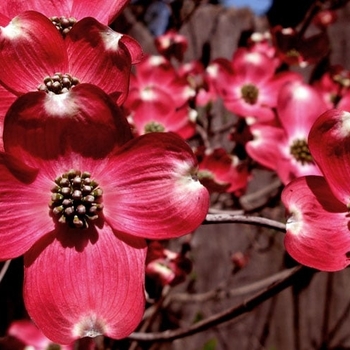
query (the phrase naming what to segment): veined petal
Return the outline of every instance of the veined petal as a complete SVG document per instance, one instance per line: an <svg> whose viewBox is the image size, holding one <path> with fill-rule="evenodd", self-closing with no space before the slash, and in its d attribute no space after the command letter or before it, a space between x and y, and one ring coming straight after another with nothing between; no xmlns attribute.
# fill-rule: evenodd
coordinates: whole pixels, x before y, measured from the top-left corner
<svg viewBox="0 0 350 350"><path fill-rule="evenodd" d="M96 158L103 158L116 147L119 147L132 138L131 130L127 121L119 108L115 105L114 101L99 88L90 84L79 84L66 93L56 95L43 92L32 92L19 97L11 107L5 117L4 136L4 148L8 152L28 163L31 156L47 159L55 158L69 150L88 156Z"/></svg>
<svg viewBox="0 0 350 350"><path fill-rule="evenodd" d="M311 129L308 142L310 151L314 159L320 168L326 179L334 195L342 202L346 205L350 206L350 149L349 145L350 139L350 113L342 110L332 109L321 115L316 121Z"/></svg>
<svg viewBox="0 0 350 350"><path fill-rule="evenodd" d="M132 59L128 48L122 39L123 35L114 31L110 28L98 22L93 18L85 18L77 23L69 33L66 38L67 50L69 58L70 68L70 73L74 76L78 77L81 81L97 85L107 93L116 97L119 105L125 100L128 90Z"/></svg>
<svg viewBox="0 0 350 350"><path fill-rule="evenodd" d="M285 245L286 249L291 256L301 264L324 271L335 271L343 269L350 264L350 247L349 222L348 210L346 206L335 198L324 178L317 176L298 177L286 186L282 193L282 200L287 210L288 219L286 226L287 232L285 238Z"/></svg>
<svg viewBox="0 0 350 350"><path fill-rule="evenodd" d="M117 339L124 338L134 330L141 320L144 310L144 268L146 252L146 242L141 238L116 236L107 224L100 228L94 227L84 230L58 228L56 232L56 238L43 240L34 246L25 256L24 299L27 311L37 325L49 339L60 344L68 344L78 338L104 335Z"/></svg>
<svg viewBox="0 0 350 350"><path fill-rule="evenodd" d="M53 184L47 178L39 174L37 175L35 170L27 168L19 162L6 154L0 154L0 172L1 176L0 197L0 205L2 209L2 213L0 217L0 260L5 260L20 256L28 250L37 240L51 232L54 228L54 223L49 214L50 190Z"/></svg>
<svg viewBox="0 0 350 350"><path fill-rule="evenodd" d="M189 146L177 135L170 133L150 133L136 138L125 145L109 162L103 174L96 175L104 192L104 215L107 222L116 230L126 232L138 236L154 239L163 239L175 237L191 232L201 224L207 214L209 203L209 194L196 178L196 160Z"/></svg>
<svg viewBox="0 0 350 350"><path fill-rule="evenodd" d="M2 68L0 71L0 81L11 91L16 94L21 94L30 91L35 91L42 82L46 76L50 76L57 72L67 72L67 58L65 46L63 39L60 34L50 20L40 13L32 11L28 11L22 13L16 17L5 27L0 27L0 65Z"/></svg>

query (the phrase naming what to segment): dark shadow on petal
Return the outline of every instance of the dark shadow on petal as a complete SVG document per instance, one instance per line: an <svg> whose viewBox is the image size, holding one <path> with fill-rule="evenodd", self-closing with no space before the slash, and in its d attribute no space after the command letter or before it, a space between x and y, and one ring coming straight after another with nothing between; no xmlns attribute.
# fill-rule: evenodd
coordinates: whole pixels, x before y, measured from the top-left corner
<svg viewBox="0 0 350 350"><path fill-rule="evenodd" d="M98 232L95 226L91 225L87 228L83 229L75 228L71 228L64 224L61 227L57 226L58 228L56 238L61 244L63 248L73 248L78 252L82 252L88 244L95 244L98 239Z"/></svg>
<svg viewBox="0 0 350 350"><path fill-rule="evenodd" d="M326 181L324 177L318 176L306 176L306 182L310 190L314 195L319 203L323 208L325 210L332 213L347 213L348 211L346 205L338 200L333 194Z"/></svg>
<svg viewBox="0 0 350 350"><path fill-rule="evenodd" d="M23 183L28 184L32 183L36 178L37 175L39 171L38 169L35 169L28 166L16 158L10 155L5 153L1 153L0 156L0 162L5 165L12 175L18 180Z"/></svg>
<svg viewBox="0 0 350 350"><path fill-rule="evenodd" d="M136 249L143 249L147 247L147 243L145 239L143 238L134 236L127 233L115 230L111 227L112 230L117 239L119 239L130 246Z"/></svg>
<svg viewBox="0 0 350 350"><path fill-rule="evenodd" d="M56 236L56 230L53 230L41 238L34 244L33 245L24 256L24 265L26 268L30 267L40 254L45 250L47 246L53 242Z"/></svg>

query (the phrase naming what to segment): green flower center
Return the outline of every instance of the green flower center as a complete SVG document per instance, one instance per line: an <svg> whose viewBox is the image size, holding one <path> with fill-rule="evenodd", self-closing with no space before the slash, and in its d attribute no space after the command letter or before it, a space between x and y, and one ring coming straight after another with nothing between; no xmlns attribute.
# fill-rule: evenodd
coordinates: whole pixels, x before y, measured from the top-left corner
<svg viewBox="0 0 350 350"><path fill-rule="evenodd" d="M157 132L163 132L165 131L165 127L161 124L155 121L150 121L152 122L147 123L144 128L144 132L146 133Z"/></svg>
<svg viewBox="0 0 350 350"><path fill-rule="evenodd" d="M88 228L88 221L96 220L103 208L102 199L102 194L103 192L96 181L92 180L89 172L82 172L75 170L71 170L68 172L63 174L54 180L55 185L52 190L51 201L49 205L52 213L59 223L66 224L73 228Z"/></svg>
<svg viewBox="0 0 350 350"><path fill-rule="evenodd" d="M290 148L290 154L299 162L303 165L308 164L313 164L314 162L311 154L308 147L307 142L305 139L296 139L298 140L294 140L294 141Z"/></svg>
<svg viewBox="0 0 350 350"><path fill-rule="evenodd" d="M69 91L72 88L78 84L79 84L79 80L77 78L73 77L68 73L63 74L58 72L54 74L54 75L50 77L50 76L45 77L43 83L38 86L38 90L40 91L44 91L48 93L50 92L56 94L62 94Z"/></svg>
<svg viewBox="0 0 350 350"><path fill-rule="evenodd" d="M72 28L73 26L77 21L74 17L70 17L68 18L64 16L59 16L61 17L55 16L49 18L50 20L56 27L61 33L64 38Z"/></svg>
<svg viewBox="0 0 350 350"><path fill-rule="evenodd" d="M245 84L241 89L241 95L245 102L252 105L256 103L258 98L259 92L258 88L255 85L251 84Z"/></svg>

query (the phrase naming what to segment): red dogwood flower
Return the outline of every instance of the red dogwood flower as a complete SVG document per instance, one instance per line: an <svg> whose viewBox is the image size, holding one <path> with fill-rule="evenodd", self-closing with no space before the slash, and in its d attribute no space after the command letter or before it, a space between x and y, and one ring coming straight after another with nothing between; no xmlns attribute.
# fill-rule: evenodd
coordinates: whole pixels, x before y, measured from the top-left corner
<svg viewBox="0 0 350 350"><path fill-rule="evenodd" d="M0 258L4 260L14 258L24 254L25 271L24 286L24 299L27 311L37 325L49 339L56 343L67 344L81 337L92 337L102 334L117 339L125 337L132 332L141 320L144 309L144 281L146 250L146 239L166 239L180 236L195 230L205 218L209 204L209 194L196 177L196 158L188 145L177 135L170 133L151 133L131 140L101 158L97 154L93 157L67 147L66 153L48 157L39 148L53 148L49 132L44 141L31 137L31 147L27 151L25 143L12 148L13 156L3 152L0 156L0 172L2 180L0 191L0 201L3 211L0 220ZM26 158L26 165L15 157L16 153L21 159Z"/></svg>
<svg viewBox="0 0 350 350"><path fill-rule="evenodd" d="M349 208L350 204L349 166L350 162L349 142L350 132L350 113L336 109L332 109L321 115L314 124L310 132L308 144L313 158L317 163L324 176L308 176L297 178L285 187L282 194L282 200L287 210L288 218L286 226L285 247L289 254L300 263L323 271L335 271L343 269L350 264Z"/></svg>
<svg viewBox="0 0 350 350"><path fill-rule="evenodd" d="M116 32L92 18L86 18L78 22L64 38L48 18L37 12L27 11L12 19L8 25L0 28L0 41L1 45L0 58L0 81L9 93L19 96L30 91L48 91L57 94L65 92L80 83L89 83L98 86L111 96L115 97L118 103L123 102L126 97L129 83L129 77L132 64L140 59L142 51L139 45L134 39Z"/></svg>

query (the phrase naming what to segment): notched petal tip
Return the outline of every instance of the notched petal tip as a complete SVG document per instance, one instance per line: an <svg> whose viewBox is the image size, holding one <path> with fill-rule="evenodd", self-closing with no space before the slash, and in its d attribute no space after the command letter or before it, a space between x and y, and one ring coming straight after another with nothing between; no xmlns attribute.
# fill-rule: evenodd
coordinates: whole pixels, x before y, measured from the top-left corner
<svg viewBox="0 0 350 350"><path fill-rule="evenodd" d="M81 320L76 324L75 325L73 329L73 335L78 338L89 337L95 337L101 335L106 334L106 323L102 320L98 318L96 314L92 313L81 318Z"/></svg>

